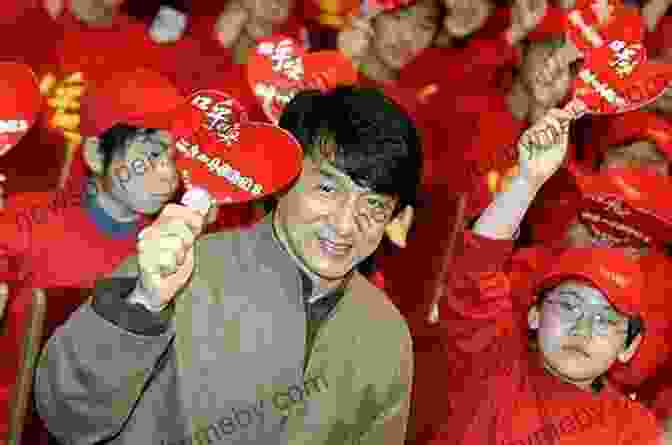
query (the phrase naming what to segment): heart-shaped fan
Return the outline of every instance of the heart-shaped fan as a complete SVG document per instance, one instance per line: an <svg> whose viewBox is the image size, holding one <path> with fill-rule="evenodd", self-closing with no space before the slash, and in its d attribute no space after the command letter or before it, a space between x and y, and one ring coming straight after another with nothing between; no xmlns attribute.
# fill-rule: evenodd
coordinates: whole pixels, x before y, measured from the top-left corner
<svg viewBox="0 0 672 445"><path fill-rule="evenodd" d="M598 48L593 48L586 52L583 66L574 82L574 98L564 107L578 118L585 114L617 114L636 110L656 100L672 83L672 64L647 61L645 48L639 43L629 43L616 39Z"/></svg>
<svg viewBox="0 0 672 445"><path fill-rule="evenodd" d="M338 51L322 51L306 54L304 49L293 39L282 36L278 36L261 41L248 61L247 68L248 83L261 105L264 112L271 122L277 123L284 108L299 91L310 89L324 90L340 85L350 85L356 83L358 75L351 62Z"/></svg>
<svg viewBox="0 0 672 445"><path fill-rule="evenodd" d="M202 90L191 95L180 128L174 131L179 136L176 141L177 167L192 186L205 190L220 204L242 203L269 195L289 185L300 173L303 156L301 147L294 137L286 131L274 125L249 122L245 110L235 98L216 90ZM193 116L197 116L198 123L193 125ZM192 126L191 135L187 129Z"/></svg>
<svg viewBox="0 0 672 445"><path fill-rule="evenodd" d="M41 109L42 99L37 79L33 71L27 65L13 62L0 62L0 106L0 156L4 155L16 145L34 124Z"/></svg>

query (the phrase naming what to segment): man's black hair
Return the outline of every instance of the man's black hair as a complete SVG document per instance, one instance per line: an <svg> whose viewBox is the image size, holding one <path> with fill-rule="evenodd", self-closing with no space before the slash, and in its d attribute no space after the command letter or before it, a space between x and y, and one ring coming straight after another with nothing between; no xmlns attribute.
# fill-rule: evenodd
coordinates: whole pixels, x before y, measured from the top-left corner
<svg viewBox="0 0 672 445"><path fill-rule="evenodd" d="M289 131L300 143L306 155L318 156L325 134L334 148L333 165L360 186L370 188L377 193L398 196L399 200L395 215L407 205L415 206L417 188L420 180L422 159L420 134L410 117L402 108L377 89L346 86L341 86L324 93L317 91L305 91L297 94L287 106L280 119L279 126Z"/></svg>
<svg viewBox="0 0 672 445"><path fill-rule="evenodd" d="M99 138L100 140L99 149L103 156L103 174L106 174L113 159L119 156L124 156L128 146L136 137L141 136L149 137L156 133L158 129L151 129L141 128L124 124L116 124L101 134Z"/></svg>

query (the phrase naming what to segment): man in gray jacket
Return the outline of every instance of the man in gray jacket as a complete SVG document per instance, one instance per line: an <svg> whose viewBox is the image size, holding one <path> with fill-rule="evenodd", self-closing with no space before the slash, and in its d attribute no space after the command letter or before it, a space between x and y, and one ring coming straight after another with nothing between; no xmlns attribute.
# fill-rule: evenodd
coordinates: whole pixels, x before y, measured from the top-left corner
<svg viewBox="0 0 672 445"><path fill-rule="evenodd" d="M412 378L412 344L406 323L387 297L356 271L356 266L375 252L386 232L398 241L410 226L421 161L419 136L408 115L396 104L373 89L341 87L328 92L304 92L296 96L285 111L279 124L298 140L305 152L303 170L297 181L280 196L273 214L249 229L199 237L205 216L185 206L167 205L156 222L139 235L138 256L130 259L112 278L98 282L92 303L83 306L51 337L36 373L37 409L51 432L65 443L76 445L100 443L148 445L243 443L258 444L400 444L404 443Z"/></svg>

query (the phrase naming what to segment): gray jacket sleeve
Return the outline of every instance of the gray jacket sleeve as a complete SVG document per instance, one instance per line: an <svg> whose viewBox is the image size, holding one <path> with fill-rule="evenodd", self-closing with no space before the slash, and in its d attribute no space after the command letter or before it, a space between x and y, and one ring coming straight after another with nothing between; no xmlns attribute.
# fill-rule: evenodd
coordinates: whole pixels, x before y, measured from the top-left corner
<svg viewBox="0 0 672 445"><path fill-rule="evenodd" d="M125 299L135 287L136 279L132 277L103 279L96 284L93 303L82 305L67 322L56 330L43 351L35 374L35 396L37 410L51 433L65 444L91 444L113 437L122 430L171 345L173 336L171 306L160 314L153 314L140 306L127 303Z"/></svg>

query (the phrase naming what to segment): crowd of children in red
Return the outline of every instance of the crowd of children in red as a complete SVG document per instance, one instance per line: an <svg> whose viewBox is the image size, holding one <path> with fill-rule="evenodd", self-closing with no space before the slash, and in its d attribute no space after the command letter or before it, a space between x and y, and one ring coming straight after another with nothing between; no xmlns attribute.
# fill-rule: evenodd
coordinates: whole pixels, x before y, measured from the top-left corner
<svg viewBox="0 0 672 445"><path fill-rule="evenodd" d="M75 147L59 190L7 194L18 175L40 175L38 162L7 170L0 161L0 308L32 288L90 287L135 252L138 234L182 189L168 129L142 118L198 90L220 90L237 99L249 120L276 124L267 95L250 82L249 52L260 42L277 35L292 40L305 53L305 71L327 71L347 59L358 76L334 68L327 86L344 81L378 87L410 114L421 132L423 164L418 203L374 255L368 278L388 295L408 322L415 344L414 381L407 444L635 444L672 443L672 354L672 305L664 300L672 267L669 248L672 241L672 85L669 77L654 100L631 112L586 116L572 123L568 140L527 158L521 142L536 128L549 129L568 117L557 110L584 93L574 80L595 62L598 47L618 48L618 75L626 76L640 65L672 63L672 0L575 0L392 0L388 1L248 0L165 2L155 18L133 16L133 0L12 0L4 2L0 26L5 42L0 49L0 158L10 150L36 153ZM253 225L267 215L272 201L215 207L209 216L209 232ZM48 76L64 78L77 72L85 86L59 109L75 122L58 129L44 93ZM7 405L12 369L0 372L0 404ZM114 72L145 69L124 84L104 81ZM629 57L643 46L646 60ZM310 53L334 51L311 60Z"/></svg>

